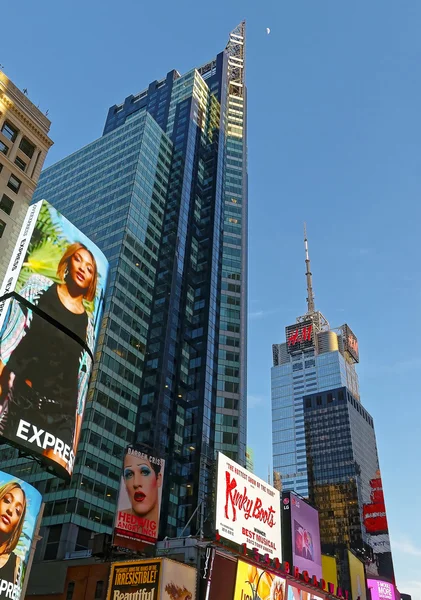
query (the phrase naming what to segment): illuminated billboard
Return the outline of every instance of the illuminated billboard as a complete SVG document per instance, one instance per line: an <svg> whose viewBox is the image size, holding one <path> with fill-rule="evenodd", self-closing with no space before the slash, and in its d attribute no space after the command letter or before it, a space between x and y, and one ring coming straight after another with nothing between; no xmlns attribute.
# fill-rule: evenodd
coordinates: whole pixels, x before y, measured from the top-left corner
<svg viewBox="0 0 421 600"><path fill-rule="evenodd" d="M365 573L364 564L353 554L348 550L348 560L350 576L352 600L357 600L358 598L361 600L367 600L365 577Z"/></svg>
<svg viewBox="0 0 421 600"><path fill-rule="evenodd" d="M371 595L371 600L396 600L395 591L393 584L381 580L367 579L367 586L370 591Z"/></svg>
<svg viewBox="0 0 421 600"><path fill-rule="evenodd" d="M219 551L209 546L208 545L200 574L200 588L199 597L203 600L232 600L234 596L237 568L237 559L233 556L218 552Z"/></svg>
<svg viewBox="0 0 421 600"><path fill-rule="evenodd" d="M114 530L114 545L134 550L140 550L145 543L156 543L159 531L159 522L161 506L162 488L164 478L165 460L148 455L130 446L125 451Z"/></svg>
<svg viewBox="0 0 421 600"><path fill-rule="evenodd" d="M286 327L286 340L288 353L314 348L315 343L314 338L314 328L312 320L308 320L301 323L297 323Z"/></svg>
<svg viewBox="0 0 421 600"><path fill-rule="evenodd" d="M221 453L218 453L218 467L216 505L216 527L220 536L240 545L244 543L251 548L256 548L263 554L267 554L272 558L277 558L281 561L281 530L280 497L279 491L254 475L238 464Z"/></svg>
<svg viewBox="0 0 421 600"><path fill-rule="evenodd" d="M0 598L12 600L20 600L25 578L27 574L28 561L31 553L31 549L42 502L42 496L35 488L23 481L4 472L0 471L0 536L1 542L0 549Z"/></svg>
<svg viewBox="0 0 421 600"><path fill-rule="evenodd" d="M12 444L41 459L52 467L57 475L68 478L72 473L81 427L108 272L108 262L100 250L84 235L50 205L45 201L40 201L29 208L0 292L0 435Z"/></svg>
<svg viewBox="0 0 421 600"><path fill-rule="evenodd" d="M143 560L113 563L111 569L108 590L107 600L125 600L129 599L136 600L196 600L196 569L181 563L166 559L147 559Z"/></svg>
<svg viewBox="0 0 421 600"><path fill-rule="evenodd" d="M336 590L338 586L337 567L336 558L325 555L322 555L322 576L324 580L328 583L333 583Z"/></svg>
<svg viewBox="0 0 421 600"><path fill-rule="evenodd" d="M238 563L234 597L233 600L247 600L257 598L264 600L286 600L286 580L268 571L266 571L239 559Z"/></svg>
<svg viewBox="0 0 421 600"><path fill-rule="evenodd" d="M356 364L359 362L359 354L358 339L346 323L342 328L343 334L344 350L347 351Z"/></svg>
<svg viewBox="0 0 421 600"><path fill-rule="evenodd" d="M316 576L319 580L322 576L322 567L320 533L318 511L298 496L292 492L283 492L282 503L283 546L283 558L291 563L302 571L307 571L310 576Z"/></svg>

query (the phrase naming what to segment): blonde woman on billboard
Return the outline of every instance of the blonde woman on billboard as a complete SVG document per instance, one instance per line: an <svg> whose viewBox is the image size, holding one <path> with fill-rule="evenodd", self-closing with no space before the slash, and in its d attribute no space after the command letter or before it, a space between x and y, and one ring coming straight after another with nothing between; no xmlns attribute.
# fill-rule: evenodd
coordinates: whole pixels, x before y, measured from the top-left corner
<svg viewBox="0 0 421 600"><path fill-rule="evenodd" d="M6 437L14 437L22 412L28 422L57 437L75 451L78 443L91 363L90 355L77 340L82 340L89 348L93 348L94 328L92 321L85 308L84 301L92 302L96 296L97 278L97 267L94 255L82 244L77 242L68 246L59 262L57 270L58 283L43 275L33 274L19 294L29 305L12 300L0 340L0 433ZM54 326L30 308L31 304L53 319ZM64 460L52 454L52 450L44 450L44 454L64 466Z"/></svg>
<svg viewBox="0 0 421 600"><path fill-rule="evenodd" d="M156 538L158 534L159 518L159 489L162 484L162 480L161 465L150 461L145 455L143 456L138 453L131 453L127 452L124 458L123 469L123 476L127 493L132 508L120 511L120 513L134 515L141 518L143 521L148 520L151 525L154 524L156 534ZM139 530L143 529L143 525L139 525Z"/></svg>
<svg viewBox="0 0 421 600"><path fill-rule="evenodd" d="M22 534L26 512L26 497L24 491L18 482L11 481L5 484L0 487L0 579L16 585L19 578L20 560L14 551ZM0 598L6 598L6 590L0 594Z"/></svg>

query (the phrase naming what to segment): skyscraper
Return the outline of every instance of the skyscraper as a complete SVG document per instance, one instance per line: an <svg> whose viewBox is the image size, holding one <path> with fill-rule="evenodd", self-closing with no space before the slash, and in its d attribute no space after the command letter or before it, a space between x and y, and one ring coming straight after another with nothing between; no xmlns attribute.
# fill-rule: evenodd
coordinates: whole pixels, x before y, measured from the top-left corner
<svg viewBox="0 0 421 600"><path fill-rule="evenodd" d="M48 136L51 121L27 98L27 90L20 91L4 73L0 70L0 284L4 277L23 221L48 151L53 142Z"/></svg>
<svg viewBox="0 0 421 600"><path fill-rule="evenodd" d="M306 233L305 244L308 312L298 318L296 324L286 327L286 343L273 345L272 391L273 470L280 475L283 490L292 490L308 498L319 509L322 551L336 554L341 568L342 586L347 583L347 549L351 548L365 561L367 572L393 578L393 567L382 491L378 489L379 466L373 420L361 404L358 381L355 365L359 362L358 340L347 324L333 329L315 306ZM380 507L385 515L381 523L370 523L368 516Z"/></svg>
<svg viewBox="0 0 421 600"><path fill-rule="evenodd" d="M241 23L230 35L227 47L208 63L181 76L176 70L109 110L102 137L44 171L35 198L46 198L101 248L110 262L110 278L103 320L74 475L70 486L47 476L30 463L19 461L7 449L9 460L1 464L22 473L43 492L46 504L39 558L62 558L66 553L84 549L92 532L111 532L124 446L134 441L144 449L166 459L161 516L161 534L172 537L181 533L199 504L206 521L215 454L218 449L244 465L246 448L246 305L247 199L246 92L244 76L245 24ZM195 534L198 528L195 518L183 532Z"/></svg>

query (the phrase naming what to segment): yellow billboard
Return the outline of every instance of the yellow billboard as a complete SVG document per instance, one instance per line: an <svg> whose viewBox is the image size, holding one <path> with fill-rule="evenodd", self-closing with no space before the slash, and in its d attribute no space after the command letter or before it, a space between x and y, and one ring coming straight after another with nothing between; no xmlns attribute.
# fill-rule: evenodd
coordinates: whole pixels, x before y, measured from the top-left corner
<svg viewBox="0 0 421 600"><path fill-rule="evenodd" d="M338 585L337 569L336 559L333 557L322 555L322 575L324 580L328 583L333 583L335 586L335 591Z"/></svg>
<svg viewBox="0 0 421 600"><path fill-rule="evenodd" d="M240 560L238 561L234 599L232 600L251 600L257 596L261 600L285 600L286 580L270 572L260 569L253 565Z"/></svg>
<svg viewBox="0 0 421 600"><path fill-rule="evenodd" d="M352 600L357 600L358 597L361 600L367 600L366 591L365 572L363 563L353 554L348 550L348 559L350 575Z"/></svg>

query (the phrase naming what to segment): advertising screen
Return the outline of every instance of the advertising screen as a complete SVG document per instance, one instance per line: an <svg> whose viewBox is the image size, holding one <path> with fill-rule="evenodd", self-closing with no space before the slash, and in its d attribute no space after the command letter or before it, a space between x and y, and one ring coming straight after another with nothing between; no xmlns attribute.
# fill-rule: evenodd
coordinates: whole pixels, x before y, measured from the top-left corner
<svg viewBox="0 0 421 600"><path fill-rule="evenodd" d="M200 582L200 586L201 592L199 597L203 600L232 600L234 596L237 567L237 560L232 556L220 554L214 549L208 546L201 571Z"/></svg>
<svg viewBox="0 0 421 600"><path fill-rule="evenodd" d="M158 596L161 570L162 567L160 559L131 562L127 562L115 563L111 565L110 579L108 589L108 600L126 600L130 598L134 600L135 598L151 600L158 600Z"/></svg>
<svg viewBox="0 0 421 600"><path fill-rule="evenodd" d="M110 579L108 589L107 600L196 600L196 569L181 563L166 559L148 559L143 560L115 563L111 565Z"/></svg>
<svg viewBox="0 0 421 600"><path fill-rule="evenodd" d="M336 559L333 557L322 555L322 576L324 580L328 583L334 584L336 590L338 586L337 569Z"/></svg>
<svg viewBox="0 0 421 600"><path fill-rule="evenodd" d="M251 600L255 598L262 600L286 600L286 580L268 571L262 570L251 564L240 560L238 561L235 591L233 600Z"/></svg>
<svg viewBox="0 0 421 600"><path fill-rule="evenodd" d="M281 560L281 530L280 507L280 495L278 491L221 453L218 454L218 467L216 505L216 528L221 536L239 545L246 543L249 548L257 548L261 553Z"/></svg>
<svg viewBox="0 0 421 600"><path fill-rule="evenodd" d="M361 600L367 600L365 577L365 572L363 563L353 554L348 550L348 559L350 575L352 600L357 600L358 597Z"/></svg>
<svg viewBox="0 0 421 600"><path fill-rule="evenodd" d="M321 549L318 511L296 495L291 493L290 507L291 513L292 541L292 545L293 565L302 571L306 570L311 576L315 576L320 579L322 575Z"/></svg>
<svg viewBox="0 0 421 600"><path fill-rule="evenodd" d="M66 219L45 201L40 201L29 208L0 292L0 435L9 442L48 463L59 476L68 478L72 473L81 427L108 272L108 263L101 251Z"/></svg>
<svg viewBox="0 0 421 600"><path fill-rule="evenodd" d="M360 362L359 361L359 355L358 342L357 338L350 328L346 323L342 328L343 332L343 336L345 349L351 356L356 363Z"/></svg>
<svg viewBox="0 0 421 600"><path fill-rule="evenodd" d="M393 584L380 580L367 579L367 586L371 593L371 600L396 600L395 591Z"/></svg>
<svg viewBox="0 0 421 600"><path fill-rule="evenodd" d="M293 325L286 327L286 340L288 353L309 349L314 347L314 331L313 322L311 320L300 323L297 323Z"/></svg>
<svg viewBox="0 0 421 600"><path fill-rule="evenodd" d="M23 481L6 473L0 471L0 566L0 598L6 600L20 600L30 555L32 542L42 502L42 496L35 488Z"/></svg>
<svg viewBox="0 0 421 600"><path fill-rule="evenodd" d="M145 454L130 446L126 449L123 464L114 530L114 545L134 550L140 550L145 543L155 543L159 532L159 523L161 504L162 489L164 478L165 460Z"/></svg>

